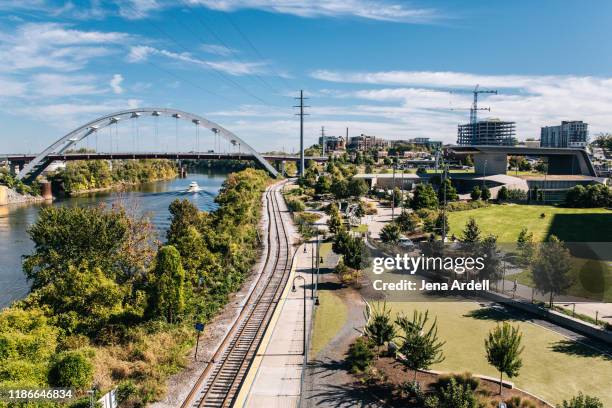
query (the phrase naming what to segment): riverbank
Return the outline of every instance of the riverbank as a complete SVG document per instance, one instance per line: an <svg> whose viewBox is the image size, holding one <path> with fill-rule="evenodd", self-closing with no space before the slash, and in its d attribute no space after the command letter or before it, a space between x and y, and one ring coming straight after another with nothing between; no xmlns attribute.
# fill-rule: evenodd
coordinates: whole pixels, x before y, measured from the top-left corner
<svg viewBox="0 0 612 408"><path fill-rule="evenodd" d="M106 192L116 191L115 192L127 191L146 183L150 183L173 180L178 177L178 172L175 176L156 179L151 179L146 181L134 182L124 181L120 181L114 184L104 187L93 188L66 192L64 193L68 197L75 197L82 196L93 193Z"/></svg>
<svg viewBox="0 0 612 408"><path fill-rule="evenodd" d="M36 203L45 201L45 199L41 196L28 195L19 193L13 189L9 188L6 186L0 186L0 206L15 204Z"/></svg>

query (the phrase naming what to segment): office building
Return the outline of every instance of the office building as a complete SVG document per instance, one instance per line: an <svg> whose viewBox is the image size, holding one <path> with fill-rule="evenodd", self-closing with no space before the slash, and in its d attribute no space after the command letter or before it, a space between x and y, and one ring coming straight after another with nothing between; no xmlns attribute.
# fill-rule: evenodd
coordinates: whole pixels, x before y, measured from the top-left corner
<svg viewBox="0 0 612 408"><path fill-rule="evenodd" d="M561 126L547 126L541 128L540 147L547 147L568 148L572 147L576 148L585 147L588 143L588 124L581 121L562 121Z"/></svg>
<svg viewBox="0 0 612 408"><path fill-rule="evenodd" d="M468 124L458 125L458 135L457 144L463 146L474 146L478 145L497 146L513 146L517 144L515 133L515 122L502 121L498 119L488 119Z"/></svg>

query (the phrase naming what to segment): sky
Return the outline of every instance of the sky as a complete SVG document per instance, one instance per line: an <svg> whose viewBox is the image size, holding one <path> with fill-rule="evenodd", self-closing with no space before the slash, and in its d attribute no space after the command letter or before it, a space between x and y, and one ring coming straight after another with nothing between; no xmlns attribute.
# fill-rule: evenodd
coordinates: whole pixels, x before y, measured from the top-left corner
<svg viewBox="0 0 612 408"><path fill-rule="evenodd" d="M202 115L234 132L259 151L298 150L299 124L294 98L302 88L308 98L305 122L306 145L315 143L324 125L326 135L365 134L391 139L425 137L455 143L458 123L468 122L474 86L499 92L481 95L479 104L492 110L479 112L479 117L516 121L518 139L539 138L540 126L559 124L561 120L583 120L589 123L591 136L612 130L612 4L606 0L575 1L565 0L463 1L345 0L0 0L0 153L37 153L71 130L99 116L130 107L170 107ZM179 125L169 122L157 129L168 140L160 142L150 136L153 124L142 121L141 149L170 149ZM120 140L134 134L134 125L123 124L115 133ZM194 128L180 124L186 147Z"/></svg>

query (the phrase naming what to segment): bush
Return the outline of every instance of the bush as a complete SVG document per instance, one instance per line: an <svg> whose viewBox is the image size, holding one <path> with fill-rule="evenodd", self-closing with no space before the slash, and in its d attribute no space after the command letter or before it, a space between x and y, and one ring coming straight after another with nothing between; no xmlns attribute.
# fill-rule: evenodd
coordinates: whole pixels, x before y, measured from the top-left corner
<svg viewBox="0 0 612 408"><path fill-rule="evenodd" d="M564 204L569 207L580 207L584 208L603 207L608 207L612 206L612 191L608 186L601 184L595 184L593 185L589 185L585 187L581 185L575 186L569 190L566 196Z"/></svg>
<svg viewBox="0 0 612 408"><path fill-rule="evenodd" d="M568 400L564 400L562 404L556 406L559 408L603 408L604 406L599 398L585 395L581 392L576 396Z"/></svg>
<svg viewBox="0 0 612 408"><path fill-rule="evenodd" d="M488 202L480 200L474 201L457 201L448 203L446 209L451 212L469 210L487 207L489 207L491 204Z"/></svg>
<svg viewBox="0 0 612 408"><path fill-rule="evenodd" d="M450 384L452 379L458 384L468 387L473 390L476 390L480 384L480 380L469 372L465 372L458 374L450 374L440 375L435 385L439 389L445 388Z"/></svg>
<svg viewBox="0 0 612 408"><path fill-rule="evenodd" d="M505 401L507 408L536 408L536 406L532 401L525 399L521 399L521 397L515 396L510 398L510 399Z"/></svg>
<svg viewBox="0 0 612 408"><path fill-rule="evenodd" d="M478 402L474 393L474 390L468 385L460 384L452 377L447 385L439 390L437 394L438 400L437 408L478 408Z"/></svg>
<svg viewBox="0 0 612 408"><path fill-rule="evenodd" d="M415 381L409 381L403 383L398 387L403 396L418 405L422 405L425 400L425 394L421 387L419 383Z"/></svg>
<svg viewBox="0 0 612 408"><path fill-rule="evenodd" d="M87 389L91 384L93 380L93 366L90 360L83 353L75 351L60 353L52 364L49 374L49 384L58 387L73 387L82 390Z"/></svg>
<svg viewBox="0 0 612 408"><path fill-rule="evenodd" d="M305 210L306 208L305 203L301 200L297 198L291 198L286 201L288 209L292 212L300 212Z"/></svg>
<svg viewBox="0 0 612 408"><path fill-rule="evenodd" d="M355 342L350 345L347 355L347 362L352 373L359 373L365 371L371 364L374 358L373 346L372 346L371 342L364 337L359 337Z"/></svg>
<svg viewBox="0 0 612 408"><path fill-rule="evenodd" d="M510 201L518 202L525 201L528 199L528 195L527 191L522 190L518 189L509 189L508 191L508 195L507 200Z"/></svg>

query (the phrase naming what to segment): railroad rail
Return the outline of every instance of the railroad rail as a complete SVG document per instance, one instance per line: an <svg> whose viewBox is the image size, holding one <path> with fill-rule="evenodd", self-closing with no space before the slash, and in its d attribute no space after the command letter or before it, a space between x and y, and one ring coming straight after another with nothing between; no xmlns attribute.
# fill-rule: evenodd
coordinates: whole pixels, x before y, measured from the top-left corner
<svg viewBox="0 0 612 408"><path fill-rule="evenodd" d="M254 288L246 301L242 311L213 358L201 375L183 403L181 407L232 407L253 360L286 284L290 273L292 258L289 236L283 221L276 187L271 187L266 193L268 221L267 252L262 272Z"/></svg>

